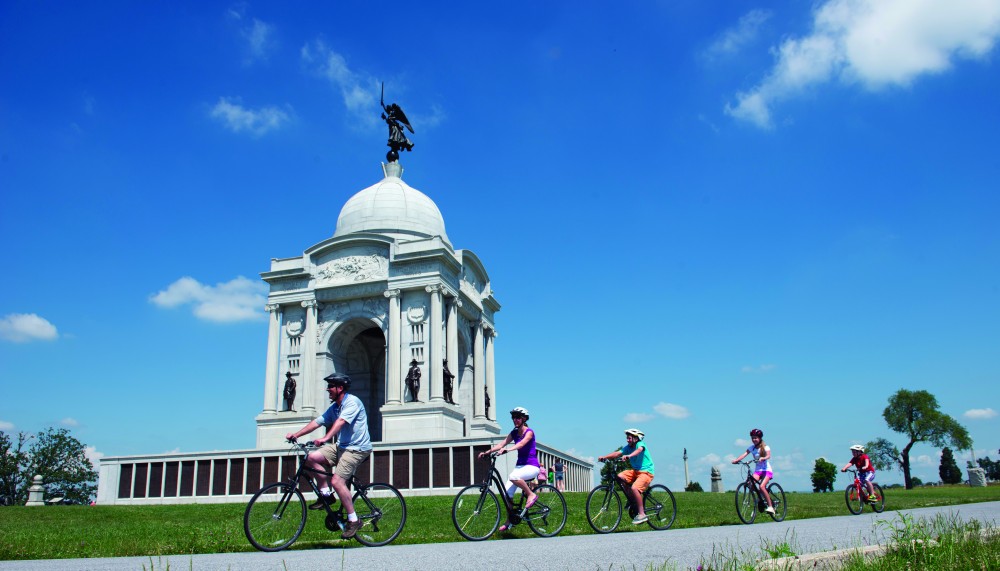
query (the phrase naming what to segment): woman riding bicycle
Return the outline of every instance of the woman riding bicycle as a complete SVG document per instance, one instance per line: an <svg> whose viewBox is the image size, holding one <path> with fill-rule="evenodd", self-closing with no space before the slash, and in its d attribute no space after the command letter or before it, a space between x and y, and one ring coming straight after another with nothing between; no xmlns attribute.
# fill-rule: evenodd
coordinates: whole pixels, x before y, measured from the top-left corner
<svg viewBox="0 0 1000 571"><path fill-rule="evenodd" d="M532 507L539 497L531 490L526 481L535 479L539 473L539 463L537 457L535 436L533 430L529 428L527 422L529 418L528 410L522 407L516 407L510 412L514 428L507 436L503 442L479 454L479 459L495 451L504 454L516 450L518 454L517 461L506 482L506 494L512 499L519 488L526 498L525 509ZM502 533L511 527L511 522L507 521L499 529ZM504 448L512 442L515 444L509 448Z"/></svg>
<svg viewBox="0 0 1000 571"><path fill-rule="evenodd" d="M767 487L768 482L773 478L773 474L770 463L771 453L770 447L763 442L763 431L757 428L753 428L750 433L752 444L744 453L732 461L733 464L737 464L748 455L752 455L757 464L753 475L754 479L758 482L761 493L766 501L767 505L766 512L770 514L775 514L772 500L768 492Z"/></svg>
<svg viewBox="0 0 1000 571"><path fill-rule="evenodd" d="M841 472L846 472L852 465L856 467L858 472L858 478L865 486L867 493L868 499L873 502L879 500L875 494L873 485L875 474L875 469L869 457L865 452L865 448L860 445L854 445L849 448L852 452L852 459L842 468Z"/></svg>
<svg viewBox="0 0 1000 571"><path fill-rule="evenodd" d="M624 470L618 474L618 478L631 486L631 500L637 511L637 515L632 522L635 526L649 521L644 509L643 493L650 485L654 477L654 464L644 442L644 433L636 428L625 429L627 444L620 449L598 458L600 461L622 457L629 460L632 469Z"/></svg>

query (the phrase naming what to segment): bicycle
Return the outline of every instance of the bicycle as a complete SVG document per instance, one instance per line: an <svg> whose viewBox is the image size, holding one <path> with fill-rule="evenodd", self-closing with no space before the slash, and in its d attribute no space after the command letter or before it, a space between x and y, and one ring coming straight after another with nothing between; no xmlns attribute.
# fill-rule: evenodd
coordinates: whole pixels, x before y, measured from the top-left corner
<svg viewBox="0 0 1000 571"><path fill-rule="evenodd" d="M530 508L523 508L524 497L522 493L518 502L507 496L503 483L503 479L496 467L498 452L491 452L489 456L490 467L481 483L467 486L456 495L452 510L452 520L458 532L467 540L478 541L486 539L496 532L500 524L501 511L498 496L502 497L508 520L512 527L522 522L526 522L532 531L542 537L551 537L559 533L564 527L567 520L567 510L565 498L555 487L547 484L537 486L534 491L539 497ZM496 492L491 489L491 485L495 486Z"/></svg>
<svg viewBox="0 0 1000 571"><path fill-rule="evenodd" d="M311 443L304 444L292 442L293 446L298 448L302 456L298 469L290 479L266 485L251 498L244 513L244 532L250 543L260 551L273 552L282 550L293 544L301 535L307 520L307 505L299 486L302 481L306 481L319 498L319 489L307 472L330 477L332 473L306 466L305 461L307 453L318 448ZM356 488L353 499L356 514L363 524L354 537L365 546L380 546L390 543L400 534L406 521L406 504L398 490L389 484L375 483L358 486L353 474L347 482L348 489ZM331 531L342 531L347 520L342 503L335 511L328 502L323 502L326 511L325 526Z"/></svg>
<svg viewBox="0 0 1000 571"><path fill-rule="evenodd" d="M872 482L874 492L875 500L870 500L867 493L864 492L865 488L858 475L858 471L854 468L847 470L854 475L854 482L845 488L845 499L849 510L852 514L857 515L861 514L866 503L870 505L873 511L880 514L884 509L885 496L883 491L879 484Z"/></svg>
<svg viewBox="0 0 1000 571"><path fill-rule="evenodd" d="M758 482L753 476L753 470L751 466L756 463L752 461L738 462L743 465L747 474L745 481L738 485L735 492L735 503L738 516L744 524L752 524L758 511L764 512L767 507L767 503L762 494ZM767 487L767 491L770 495L775 513L769 514L774 521L779 522L785 520L787 509L784 492L780 485L772 480Z"/></svg>
<svg viewBox="0 0 1000 571"><path fill-rule="evenodd" d="M620 494L625 496L630 515L634 517L638 512L633 503L629 486L617 477L617 471L611 470L603 478L601 484L592 489L587 498L586 511L588 522L597 533L611 533L618 527L622 518L622 503ZM657 484L649 487L643 494L643 506L648 519L647 523L655 530L668 530L675 521L677 512L676 501L673 494L666 486ZM605 460L605 464L615 462Z"/></svg>

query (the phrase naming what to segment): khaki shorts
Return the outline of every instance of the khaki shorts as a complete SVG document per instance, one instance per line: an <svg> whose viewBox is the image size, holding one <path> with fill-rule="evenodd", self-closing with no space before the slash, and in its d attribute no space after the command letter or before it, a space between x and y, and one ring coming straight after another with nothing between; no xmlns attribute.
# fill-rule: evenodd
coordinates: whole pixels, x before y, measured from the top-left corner
<svg viewBox="0 0 1000 571"><path fill-rule="evenodd" d="M629 484L635 489L642 493L649 487L653 479L653 475L648 472L631 469L620 472L618 475L622 480Z"/></svg>
<svg viewBox="0 0 1000 571"><path fill-rule="evenodd" d="M335 474L346 482L354 475L361 464L371 455L371 451L359 451L340 448L336 451L340 461L336 462Z"/></svg>

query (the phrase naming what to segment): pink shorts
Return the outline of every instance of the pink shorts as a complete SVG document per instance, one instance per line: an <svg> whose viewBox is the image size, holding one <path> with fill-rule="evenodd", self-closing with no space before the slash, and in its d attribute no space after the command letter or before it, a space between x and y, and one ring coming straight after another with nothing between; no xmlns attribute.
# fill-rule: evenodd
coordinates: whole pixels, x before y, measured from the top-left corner
<svg viewBox="0 0 1000 571"><path fill-rule="evenodd" d="M769 479L773 479L773 472L771 471L759 471L754 473L754 477L755 476L757 480L761 480L765 476Z"/></svg>

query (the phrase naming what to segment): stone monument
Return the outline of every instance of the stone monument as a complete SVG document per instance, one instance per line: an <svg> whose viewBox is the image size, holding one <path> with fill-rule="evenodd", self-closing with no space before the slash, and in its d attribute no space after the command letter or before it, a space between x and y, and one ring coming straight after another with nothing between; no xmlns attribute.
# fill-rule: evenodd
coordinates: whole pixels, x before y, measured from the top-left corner
<svg viewBox="0 0 1000 571"><path fill-rule="evenodd" d="M724 491L723 489L721 473L718 467L713 466L711 470L711 491L714 493L721 493Z"/></svg>

